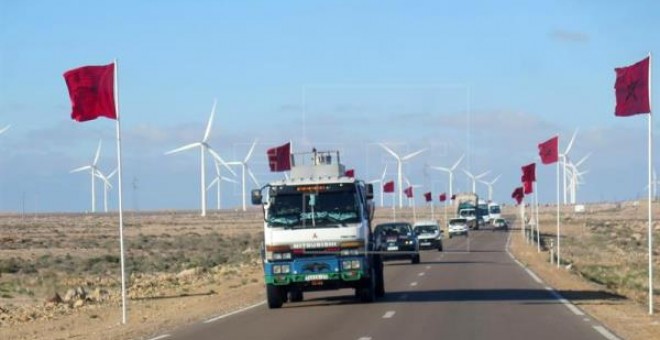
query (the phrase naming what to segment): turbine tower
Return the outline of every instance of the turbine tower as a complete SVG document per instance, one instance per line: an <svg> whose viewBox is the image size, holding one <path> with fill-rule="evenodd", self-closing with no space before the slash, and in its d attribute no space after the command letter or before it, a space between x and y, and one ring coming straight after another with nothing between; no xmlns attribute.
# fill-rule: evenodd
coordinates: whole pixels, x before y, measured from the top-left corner
<svg viewBox="0 0 660 340"><path fill-rule="evenodd" d="M476 182L483 177L489 173L490 173L490 170L484 172L480 174L475 176L470 172L464 169L464 173L472 180L472 192L475 193L476 193Z"/></svg>
<svg viewBox="0 0 660 340"><path fill-rule="evenodd" d="M207 188L207 191L211 189L215 184L216 186L216 196L217 210L221 210L221 183L222 181L234 183L239 183L233 179L223 176L221 176L220 170L220 166L217 161L214 163L216 171L216 176L212 182L211 182Z"/></svg>
<svg viewBox="0 0 660 340"><path fill-rule="evenodd" d="M95 175L100 178L103 182L104 194L103 193L104 201L104 212L108 213L108 191L113 187L110 183L110 179L116 174L118 170L114 169L108 176L106 176L99 170L98 169Z"/></svg>
<svg viewBox="0 0 660 340"><path fill-rule="evenodd" d="M450 168L435 166L430 166L430 168L436 170L440 171L447 172L449 176L449 198L451 202L451 197L453 197L453 173L461 162L465 156L465 154L463 154Z"/></svg>
<svg viewBox="0 0 660 340"><path fill-rule="evenodd" d="M208 142L217 104L217 100L214 100L211 112L204 135L201 141L185 145L179 148L166 152L165 155L173 154L200 146L200 167L201 179L200 184L201 206L201 216L206 216L206 194L205 171L205 155L207 151L211 154L213 158L227 168L231 173L235 175L235 173L220 156L219 154L212 149Z"/></svg>
<svg viewBox="0 0 660 340"><path fill-rule="evenodd" d="M564 152L559 154L560 160L562 165L563 173L563 202L565 206L568 202L567 197L568 194L566 189L567 187L567 180L568 176L567 169L567 165L570 161L568 157L568 153L569 153L573 145L575 139L579 129L576 129L573 134Z"/></svg>
<svg viewBox="0 0 660 340"><path fill-rule="evenodd" d="M102 143L99 139L99 143L92 163L88 165L83 166L70 171L70 173L73 173L88 170L90 171L91 179L91 202L92 208L90 212L95 213L96 200L95 187L95 178L97 174L98 170L97 165L100 154L101 147Z"/></svg>
<svg viewBox="0 0 660 340"><path fill-rule="evenodd" d="M368 183L374 184L379 182L380 188L380 203L382 208L384 205L384 192L383 187L385 178L387 171L387 165L386 163L382 174L380 178L372 180Z"/></svg>
<svg viewBox="0 0 660 340"><path fill-rule="evenodd" d="M236 161L228 162L227 165L232 165L241 166L242 172L242 210L246 212L246 171L254 183L259 188L259 183L253 173L249 167L247 162L248 162L252 155L257 142L256 138L248 152L243 161Z"/></svg>
<svg viewBox="0 0 660 340"><path fill-rule="evenodd" d="M406 155L402 157L400 156L391 149L382 143L378 143L384 150L390 154L396 159L397 163L397 180L399 200L399 208L403 208L403 187L402 189L403 181L403 163L411 159L425 151L426 151L426 148L422 149Z"/></svg>

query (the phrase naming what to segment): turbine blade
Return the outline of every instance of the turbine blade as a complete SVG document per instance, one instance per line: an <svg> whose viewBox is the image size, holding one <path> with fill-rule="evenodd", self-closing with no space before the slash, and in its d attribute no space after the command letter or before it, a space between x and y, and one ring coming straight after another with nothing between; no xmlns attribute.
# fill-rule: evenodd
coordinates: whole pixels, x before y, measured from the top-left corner
<svg viewBox="0 0 660 340"><path fill-rule="evenodd" d="M216 172L216 174L219 178L220 176L220 168L218 163L219 163L218 161L214 159L214 164Z"/></svg>
<svg viewBox="0 0 660 340"><path fill-rule="evenodd" d="M489 183L492 185L495 184L499 179L501 176L501 174L499 175Z"/></svg>
<svg viewBox="0 0 660 340"><path fill-rule="evenodd" d="M209 146L208 145L207 149L210 154L227 169L228 169L230 173L234 176L236 176L236 174L232 168L222 159L218 153Z"/></svg>
<svg viewBox="0 0 660 340"><path fill-rule="evenodd" d="M400 157L391 149L384 144L383 143L379 143L379 144L384 150L392 155L398 161L400 161Z"/></svg>
<svg viewBox="0 0 660 340"><path fill-rule="evenodd" d="M187 144L187 145L180 147L176 149L171 150L165 153L165 155L176 153L197 147L202 145L201 143L197 142L195 143Z"/></svg>
<svg viewBox="0 0 660 340"><path fill-rule="evenodd" d="M70 173L73 173L82 171L92 169L92 166L88 165L87 165L85 166L84 166L71 170Z"/></svg>
<svg viewBox="0 0 660 340"><path fill-rule="evenodd" d="M567 155L572 147L573 144L575 139L578 132L578 129L576 129L573 134L571 139L564 153L564 155Z"/></svg>
<svg viewBox="0 0 660 340"><path fill-rule="evenodd" d="M380 181L381 181L382 184L382 182L386 176L387 170L387 168L388 166L386 162Z"/></svg>
<svg viewBox="0 0 660 340"><path fill-rule="evenodd" d="M406 161L411 159L427 150L427 148L423 148L423 149L417 151L404 156L404 157L401 158L402 161Z"/></svg>
<svg viewBox="0 0 660 340"><path fill-rule="evenodd" d="M473 179L475 179L474 175L473 175L468 171L467 170L463 169L464 173L469 177Z"/></svg>
<svg viewBox="0 0 660 340"><path fill-rule="evenodd" d="M0 134L4 133L6 131L10 128L11 125L7 125L7 126L1 129L0 130Z"/></svg>
<svg viewBox="0 0 660 340"><path fill-rule="evenodd" d="M100 155L101 145L102 145L102 141L100 138L99 142L94 159L93 163L91 164L94 166L96 166L97 163Z"/></svg>
<svg viewBox="0 0 660 340"><path fill-rule="evenodd" d="M429 168L440 171L448 172L452 172L452 170L448 168L436 166L429 166Z"/></svg>
<svg viewBox="0 0 660 340"><path fill-rule="evenodd" d="M228 182L234 183L237 184L239 183L235 180L227 177L221 176L221 180Z"/></svg>
<svg viewBox="0 0 660 340"><path fill-rule="evenodd" d="M581 159L576 163L575 162L575 167L578 167L579 166L588 159L591 155L591 153L589 153Z"/></svg>
<svg viewBox="0 0 660 340"><path fill-rule="evenodd" d="M486 171L476 176L475 175L475 179L479 179L485 176L491 172L491 170L487 170L489 171Z"/></svg>
<svg viewBox="0 0 660 340"><path fill-rule="evenodd" d="M112 178L117 172L118 170L116 167L107 177L107 179L108 179Z"/></svg>
<svg viewBox="0 0 660 340"><path fill-rule="evenodd" d="M258 141L259 140L255 139L245 158L243 162L246 163L248 162L256 146Z"/></svg>
<svg viewBox="0 0 660 340"><path fill-rule="evenodd" d="M214 99L214 100L210 116L207 125L204 136L202 142L207 142L207 141L209 137L212 126L217 104L217 99Z"/></svg>
<svg viewBox="0 0 660 340"><path fill-rule="evenodd" d="M256 186L258 187L260 186L258 181L252 171L246 165L246 169L250 177Z"/></svg>
<svg viewBox="0 0 660 340"><path fill-rule="evenodd" d="M212 182L208 185L206 189L207 191L211 189L213 186L214 185L219 181L219 179L217 176Z"/></svg>
<svg viewBox="0 0 660 340"><path fill-rule="evenodd" d="M451 171L455 170L457 167L461 162L464 159L465 155L464 153L452 166L450 169L451 169Z"/></svg>

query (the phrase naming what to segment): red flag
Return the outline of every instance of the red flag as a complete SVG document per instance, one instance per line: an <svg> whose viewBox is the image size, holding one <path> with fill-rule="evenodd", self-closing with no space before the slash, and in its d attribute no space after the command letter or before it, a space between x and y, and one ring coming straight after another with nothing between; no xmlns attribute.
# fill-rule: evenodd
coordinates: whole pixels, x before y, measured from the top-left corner
<svg viewBox="0 0 660 340"><path fill-rule="evenodd" d="M523 182L534 182L536 181L535 172L535 168L536 164L535 163L531 163L522 167L522 170L523 174L521 180Z"/></svg>
<svg viewBox="0 0 660 340"><path fill-rule="evenodd" d="M102 66L85 66L67 71L63 75L67 86L72 106L71 118L79 122L93 120L99 117L106 117L112 119L117 119L116 114L114 96L114 63Z"/></svg>
<svg viewBox="0 0 660 340"><path fill-rule="evenodd" d="M412 198L413 196L413 188L411 187L409 187L404 190L404 194L405 194L407 198Z"/></svg>
<svg viewBox="0 0 660 340"><path fill-rule="evenodd" d="M517 204L519 204L521 203L523 198L524 198L523 187L517 187L513 192L511 196L513 198L516 200Z"/></svg>
<svg viewBox="0 0 660 340"><path fill-rule="evenodd" d="M529 181L525 181L523 182L523 186L524 190L523 191L525 195L533 193L533 182Z"/></svg>
<svg viewBox="0 0 660 340"><path fill-rule="evenodd" d="M425 200L427 202L431 202L432 200L432 193L430 192L428 192L424 194Z"/></svg>
<svg viewBox="0 0 660 340"><path fill-rule="evenodd" d="M650 93L649 79L650 57L648 57L628 67L615 68L616 80L614 85L616 98L615 115L624 117L639 114L650 113Z"/></svg>
<svg viewBox="0 0 660 340"><path fill-rule="evenodd" d="M539 153L541 160L543 164L551 164L556 162L559 160L558 143L558 136L556 136L538 145Z"/></svg>
<svg viewBox="0 0 660 340"><path fill-rule="evenodd" d="M345 176L347 177L354 178L355 174L355 173L354 169L350 169L345 171Z"/></svg>
<svg viewBox="0 0 660 340"><path fill-rule="evenodd" d="M440 194L439 198L440 202L442 202L446 201L447 197L445 193L441 193L443 194Z"/></svg>
<svg viewBox="0 0 660 340"><path fill-rule="evenodd" d="M286 144L273 148L267 150L267 153L270 170L272 172L278 172L287 171L291 169L290 147L290 143L286 143Z"/></svg>
<svg viewBox="0 0 660 340"><path fill-rule="evenodd" d="M386 182L383 186L383 192L386 193L393 193L394 191L394 181L388 181L390 182Z"/></svg>

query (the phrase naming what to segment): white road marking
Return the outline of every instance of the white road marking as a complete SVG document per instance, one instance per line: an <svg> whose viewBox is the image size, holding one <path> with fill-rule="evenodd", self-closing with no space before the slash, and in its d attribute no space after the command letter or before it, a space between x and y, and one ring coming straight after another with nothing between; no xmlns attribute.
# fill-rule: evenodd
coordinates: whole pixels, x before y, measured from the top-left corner
<svg viewBox="0 0 660 340"><path fill-rule="evenodd" d="M584 320L582 321L589 322L590 320L590 319L586 317L582 319Z"/></svg>
<svg viewBox="0 0 660 340"><path fill-rule="evenodd" d="M425 272L421 272L417 275L420 276L424 276L425 274Z"/></svg>
<svg viewBox="0 0 660 340"><path fill-rule="evenodd" d="M561 303L563 304L576 315L581 316L585 315L584 314L584 313L570 302L564 298L558 293L555 290L551 289L547 291L549 291L551 295Z"/></svg>
<svg viewBox="0 0 660 340"><path fill-rule="evenodd" d="M382 318L386 319L391 318L395 315L396 312L394 311L389 311L385 313Z"/></svg>
<svg viewBox="0 0 660 340"><path fill-rule="evenodd" d="M267 301L262 301L260 302L255 304L235 311L222 315L209 319L204 321L204 323L210 323L230 316L241 313L248 310L258 307L265 304L266 302Z"/></svg>
<svg viewBox="0 0 660 340"><path fill-rule="evenodd" d="M533 272L530 269L526 268L525 269L525 270L537 283L542 284L543 284L542 280Z"/></svg>
<svg viewBox="0 0 660 340"><path fill-rule="evenodd" d="M170 337L170 334L164 334L150 339L148 340L157 340L164 339Z"/></svg>
<svg viewBox="0 0 660 340"><path fill-rule="evenodd" d="M358 338L358 340L372 340L372 338L370 337L362 337Z"/></svg>
<svg viewBox="0 0 660 340"><path fill-rule="evenodd" d="M514 258L515 263L516 263L520 266L524 268L525 266L518 260Z"/></svg>
<svg viewBox="0 0 660 340"><path fill-rule="evenodd" d="M427 270L431 268L431 267L432 266L428 265L425 267Z"/></svg>
<svg viewBox="0 0 660 340"><path fill-rule="evenodd" d="M417 286L418 283L417 282L414 282L410 283L410 286Z"/></svg>
<svg viewBox="0 0 660 340"><path fill-rule="evenodd" d="M602 326L593 326L594 329L600 333L604 337L609 340L618 340L620 339Z"/></svg>

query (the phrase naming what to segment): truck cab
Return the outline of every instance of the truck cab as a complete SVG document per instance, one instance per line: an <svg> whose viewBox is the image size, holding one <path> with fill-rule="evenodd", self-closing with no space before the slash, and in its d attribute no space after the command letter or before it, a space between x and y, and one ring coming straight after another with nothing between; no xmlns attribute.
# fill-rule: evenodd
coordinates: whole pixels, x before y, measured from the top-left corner
<svg viewBox="0 0 660 340"><path fill-rule="evenodd" d="M270 308L280 308L284 302L303 301L303 292L347 288L354 288L356 297L367 303L384 294L381 258L374 253L371 232L371 220L373 216L373 187L361 180L344 176L344 167L339 161L339 152L313 152L312 153L292 154L290 176L286 179L270 183L263 187L252 191L252 203L262 205L264 213L264 245L262 252L268 304Z"/></svg>

